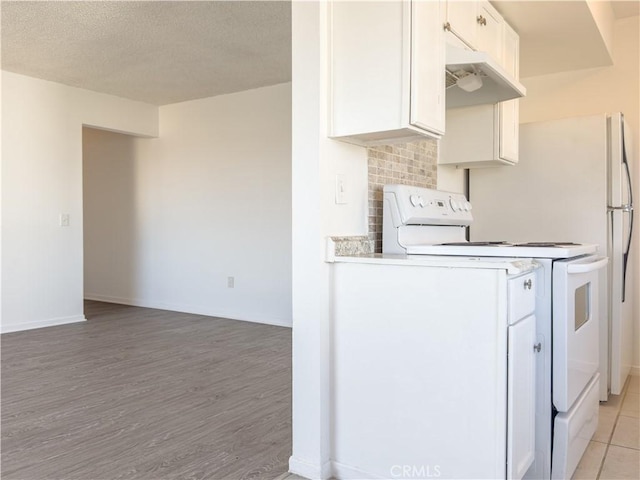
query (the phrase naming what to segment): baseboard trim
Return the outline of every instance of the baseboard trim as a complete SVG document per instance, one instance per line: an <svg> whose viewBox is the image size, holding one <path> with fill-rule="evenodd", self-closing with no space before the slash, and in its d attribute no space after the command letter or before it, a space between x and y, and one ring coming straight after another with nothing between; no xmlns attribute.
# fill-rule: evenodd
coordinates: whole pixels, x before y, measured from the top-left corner
<svg viewBox="0 0 640 480"><path fill-rule="evenodd" d="M343 464L339 462L332 461L331 466L332 476L340 480L363 480L361 479L375 480L389 478L381 476L364 471L352 466Z"/></svg>
<svg viewBox="0 0 640 480"><path fill-rule="evenodd" d="M332 463L328 461L321 465L313 463L291 456L289 460L289 472L308 479L317 480L327 480L332 477Z"/></svg>
<svg viewBox="0 0 640 480"><path fill-rule="evenodd" d="M216 317L233 320L292 328L292 322L289 320L268 316L256 317L255 315L243 314L239 314L236 312L227 312L209 308L189 305L167 303L111 296L89 293L85 293L84 298L90 300L128 305L133 306L186 313Z"/></svg>
<svg viewBox="0 0 640 480"><path fill-rule="evenodd" d="M640 376L640 366L632 366L630 370L630 375L635 376Z"/></svg>
<svg viewBox="0 0 640 480"><path fill-rule="evenodd" d="M87 321L83 314L78 316L61 317L49 319L30 322L22 323L4 324L0 325L0 334L16 332L36 329L48 327L82 322Z"/></svg>

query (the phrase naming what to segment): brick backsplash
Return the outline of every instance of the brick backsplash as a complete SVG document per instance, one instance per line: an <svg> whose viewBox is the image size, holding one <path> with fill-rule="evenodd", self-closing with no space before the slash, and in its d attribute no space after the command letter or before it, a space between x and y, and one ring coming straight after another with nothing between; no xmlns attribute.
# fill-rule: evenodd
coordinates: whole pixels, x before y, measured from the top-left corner
<svg viewBox="0 0 640 480"><path fill-rule="evenodd" d="M388 184L403 184L422 187L437 188L437 153L438 143L434 140L425 140L417 142L371 147L367 149L368 159L368 172L369 238L374 247L374 251L379 254L382 250L383 185Z"/></svg>

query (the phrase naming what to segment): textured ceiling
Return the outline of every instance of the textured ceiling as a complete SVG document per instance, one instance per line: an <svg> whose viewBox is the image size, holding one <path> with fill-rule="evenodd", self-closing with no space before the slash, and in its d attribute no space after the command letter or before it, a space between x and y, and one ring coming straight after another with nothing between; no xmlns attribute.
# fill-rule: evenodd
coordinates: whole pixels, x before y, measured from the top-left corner
<svg viewBox="0 0 640 480"><path fill-rule="evenodd" d="M2 68L14 72L160 105L229 93L291 81L291 24L290 1L236 1L32 1L2 1ZM521 73L523 77L604 65L610 62L585 1L550 1L492 0L495 5L521 35ZM620 0L611 2L614 15L618 18L639 15L640 0Z"/></svg>
<svg viewBox="0 0 640 480"><path fill-rule="evenodd" d="M144 2L114 1L48 1L42 2L20 1L2 1L2 69L69 85L160 105L240 91L290 81L291 77L291 24L290 1L253 2L243 1L151 1Z"/></svg>

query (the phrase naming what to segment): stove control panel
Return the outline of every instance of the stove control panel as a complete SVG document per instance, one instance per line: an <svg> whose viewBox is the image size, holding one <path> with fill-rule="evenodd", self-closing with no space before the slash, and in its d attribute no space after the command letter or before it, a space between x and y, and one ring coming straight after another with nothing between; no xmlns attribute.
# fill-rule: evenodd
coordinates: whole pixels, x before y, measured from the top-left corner
<svg viewBox="0 0 640 480"><path fill-rule="evenodd" d="M385 185L384 190L384 196L385 208L389 208L392 214L395 226L406 225L467 225L472 224L471 205L463 194L403 185Z"/></svg>

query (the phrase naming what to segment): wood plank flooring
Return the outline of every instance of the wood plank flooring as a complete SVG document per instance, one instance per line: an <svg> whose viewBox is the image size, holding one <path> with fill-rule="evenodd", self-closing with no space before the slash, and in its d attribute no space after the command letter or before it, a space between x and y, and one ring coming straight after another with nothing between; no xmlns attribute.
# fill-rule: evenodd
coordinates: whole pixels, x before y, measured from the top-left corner
<svg viewBox="0 0 640 480"><path fill-rule="evenodd" d="M86 307L87 322L2 335L1 419L2 475L3 480L76 479L80 480L143 479L273 479L287 471L291 442L291 329L172 312L87 301Z"/></svg>

